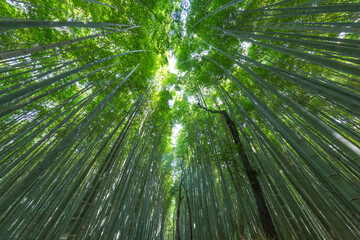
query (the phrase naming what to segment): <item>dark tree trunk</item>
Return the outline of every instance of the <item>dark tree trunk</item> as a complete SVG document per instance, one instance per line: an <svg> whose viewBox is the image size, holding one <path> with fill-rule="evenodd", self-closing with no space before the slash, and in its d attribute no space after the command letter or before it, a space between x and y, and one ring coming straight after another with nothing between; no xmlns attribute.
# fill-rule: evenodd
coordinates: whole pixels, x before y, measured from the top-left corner
<svg viewBox="0 0 360 240"><path fill-rule="evenodd" d="M253 169L245 152L242 144L240 140L240 136L235 124L226 111L222 110L217 111L208 109L202 106L198 103L199 107L209 112L213 113L217 113L221 114L224 118L233 138L233 140L236 146L244 167L245 173L251 185L252 190L255 198L256 204L258 210L261 223L266 235L273 239L279 239L267 207L265 201L261 188L260 184L257 178L258 172L254 169Z"/></svg>
<svg viewBox="0 0 360 240"><path fill-rule="evenodd" d="M180 222L179 224L180 218L180 212L181 202L183 197L181 197L182 185L182 178L179 185L179 189L178 202L177 208L176 225L176 238L177 240L181 240L180 231Z"/></svg>
<svg viewBox="0 0 360 240"><path fill-rule="evenodd" d="M184 189L185 190L185 194L187 201L188 208L189 220L190 236L190 240L193 240L192 231L192 217L191 212L190 203L187 191L188 190Z"/></svg>

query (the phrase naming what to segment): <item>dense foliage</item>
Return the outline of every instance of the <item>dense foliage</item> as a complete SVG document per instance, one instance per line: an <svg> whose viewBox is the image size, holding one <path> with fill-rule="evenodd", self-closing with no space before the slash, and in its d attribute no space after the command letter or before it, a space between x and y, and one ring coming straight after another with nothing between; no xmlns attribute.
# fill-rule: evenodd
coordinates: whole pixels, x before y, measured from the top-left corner
<svg viewBox="0 0 360 240"><path fill-rule="evenodd" d="M360 35L359 31L360 5L357 1L319 0L232 0L176 0L172 1L134 0L0 0L0 239L256 239L263 237L278 239L358 239L360 222ZM169 66L175 54L177 61L177 75Z"/></svg>

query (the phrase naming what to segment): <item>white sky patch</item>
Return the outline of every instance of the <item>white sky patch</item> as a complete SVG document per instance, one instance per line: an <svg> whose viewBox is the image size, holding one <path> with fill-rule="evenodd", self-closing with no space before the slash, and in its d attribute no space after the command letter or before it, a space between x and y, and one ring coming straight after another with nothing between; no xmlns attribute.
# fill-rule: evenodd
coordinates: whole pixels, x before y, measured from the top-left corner
<svg viewBox="0 0 360 240"><path fill-rule="evenodd" d="M172 108L175 102L175 100L169 100L168 103L170 108Z"/></svg>
<svg viewBox="0 0 360 240"><path fill-rule="evenodd" d="M193 96L189 96L187 99L190 104L193 104L197 102L195 97Z"/></svg>
<svg viewBox="0 0 360 240"><path fill-rule="evenodd" d="M181 124L174 124L173 129L172 127L171 143L172 145L176 145L176 143L178 136L180 132L183 127L183 125Z"/></svg>
<svg viewBox="0 0 360 240"><path fill-rule="evenodd" d="M342 39L346 36L346 32L341 32L338 37L338 38Z"/></svg>
<svg viewBox="0 0 360 240"><path fill-rule="evenodd" d="M15 2L10 0L6 0L7 3L13 6L18 5L24 9L25 13L28 13L29 11L29 7L25 5L28 5L20 2Z"/></svg>
<svg viewBox="0 0 360 240"><path fill-rule="evenodd" d="M192 58L198 57L201 55L196 52L194 52L190 54L191 59Z"/></svg>
<svg viewBox="0 0 360 240"><path fill-rule="evenodd" d="M184 0L180 3L180 7L182 8L181 16L180 20L182 24L182 31L183 29L182 35L185 36L186 36L187 32L186 34L186 26L185 28L186 23L186 19L188 15L188 13L190 10L190 4L191 4L189 0Z"/></svg>
<svg viewBox="0 0 360 240"><path fill-rule="evenodd" d="M207 50L203 50L199 53L195 52L192 52L190 55L191 58L198 58L199 62L200 61L203 59L200 57L204 56L208 55L208 54L211 49L211 47Z"/></svg>
<svg viewBox="0 0 360 240"><path fill-rule="evenodd" d="M244 51L244 55L247 56L248 55L248 51L251 46L251 43L249 42L242 42L241 45L241 47Z"/></svg>
<svg viewBox="0 0 360 240"><path fill-rule="evenodd" d="M181 72L179 75L179 76L184 77L187 72Z"/></svg>
<svg viewBox="0 0 360 240"><path fill-rule="evenodd" d="M13 6L16 4L16 3L10 0L6 0L7 3ZM22 3L22 5L23 5L23 4Z"/></svg>
<svg viewBox="0 0 360 240"><path fill-rule="evenodd" d="M185 93L185 90L183 89L179 90L181 91L177 91L177 96L181 99L182 98L184 93Z"/></svg>
<svg viewBox="0 0 360 240"><path fill-rule="evenodd" d="M175 85L167 85L166 88L168 91L173 91L175 89Z"/></svg>
<svg viewBox="0 0 360 240"><path fill-rule="evenodd" d="M208 55L209 50L205 50L200 53L201 56L205 56Z"/></svg>
<svg viewBox="0 0 360 240"><path fill-rule="evenodd" d="M76 82L76 85L78 89L84 88L86 86L78 82Z"/></svg>
<svg viewBox="0 0 360 240"><path fill-rule="evenodd" d="M179 71L176 68L177 59L176 58L173 54L173 50L171 50L168 52L169 58L168 56L169 66L169 71L174 74L178 74Z"/></svg>

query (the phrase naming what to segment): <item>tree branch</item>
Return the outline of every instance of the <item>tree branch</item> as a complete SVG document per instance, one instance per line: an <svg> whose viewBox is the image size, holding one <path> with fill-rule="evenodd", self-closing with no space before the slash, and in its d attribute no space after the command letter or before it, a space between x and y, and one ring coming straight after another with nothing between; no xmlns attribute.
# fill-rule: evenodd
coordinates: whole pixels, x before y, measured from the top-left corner
<svg viewBox="0 0 360 240"><path fill-rule="evenodd" d="M223 110L212 110L207 108L203 106L198 102L196 106L196 107L201 108L209 112L214 113L218 113L224 115L226 112Z"/></svg>

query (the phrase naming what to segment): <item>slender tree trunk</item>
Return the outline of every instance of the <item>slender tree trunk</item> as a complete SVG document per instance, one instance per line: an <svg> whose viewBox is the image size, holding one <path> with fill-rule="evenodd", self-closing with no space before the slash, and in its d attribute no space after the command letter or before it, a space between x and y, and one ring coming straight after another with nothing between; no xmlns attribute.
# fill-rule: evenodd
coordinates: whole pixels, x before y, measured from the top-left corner
<svg viewBox="0 0 360 240"><path fill-rule="evenodd" d="M97 34L89 36L73 39L68 40L55 43L38 46L30 48L28 48L18 49L1 53L0 54L0 58L1 60L6 59L17 57L24 55L31 54L51 49L64 46L83 41L89 39L98 37L113 33L118 32L118 31L113 31L104 33L100 34ZM119 31L123 31L124 29L120 30Z"/></svg>
<svg viewBox="0 0 360 240"><path fill-rule="evenodd" d="M175 240L175 220L174 222L175 217L173 215L173 238L171 239Z"/></svg>
<svg viewBox="0 0 360 240"><path fill-rule="evenodd" d="M180 218L180 212L181 202L183 198L182 196L181 198L182 186L182 178L181 181L179 185L179 190L178 201L177 208L176 225L176 238L177 240L181 240L180 233L180 222L179 224Z"/></svg>
<svg viewBox="0 0 360 240"><path fill-rule="evenodd" d="M262 192L260 184L257 178L258 172L254 169L253 169L245 152L242 144L240 140L240 136L235 124L226 111L222 110L217 111L208 109L202 106L198 103L199 107L209 112L214 113L218 113L223 116L230 131L234 142L237 148L238 153L242 161L246 176L247 176L250 183L255 198L256 204L258 210L261 223L264 230L267 236L273 239L279 239L273 223Z"/></svg>
<svg viewBox="0 0 360 240"><path fill-rule="evenodd" d="M187 191L188 192L184 187L185 193L185 194L187 202L188 207L189 221L190 238L190 240L193 240L192 231L192 219L191 215L192 217L191 213L190 202L188 195Z"/></svg>

